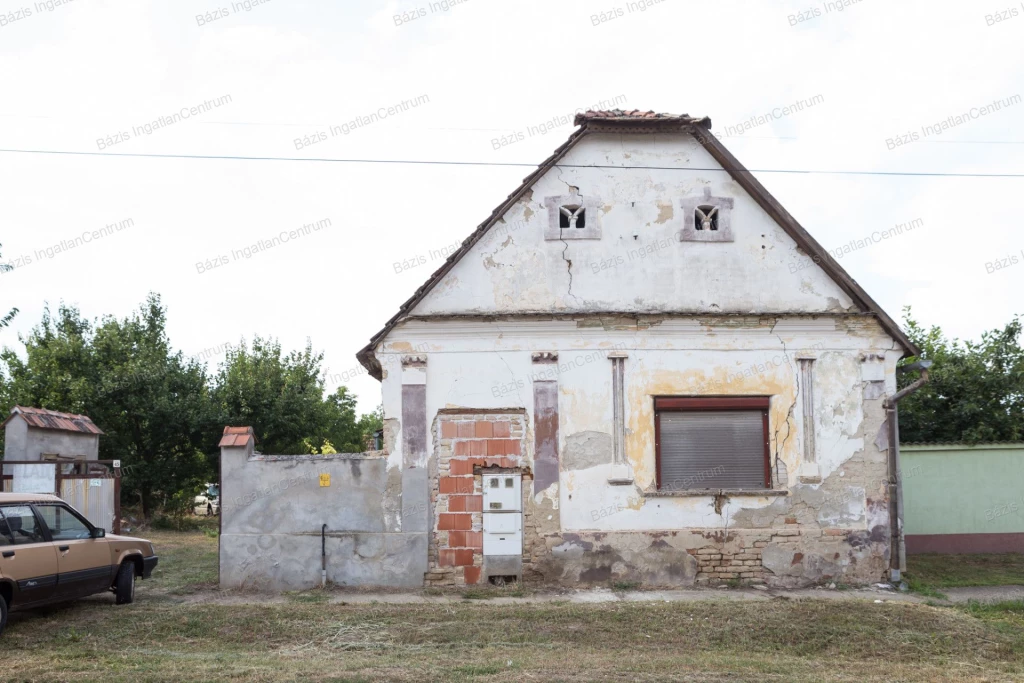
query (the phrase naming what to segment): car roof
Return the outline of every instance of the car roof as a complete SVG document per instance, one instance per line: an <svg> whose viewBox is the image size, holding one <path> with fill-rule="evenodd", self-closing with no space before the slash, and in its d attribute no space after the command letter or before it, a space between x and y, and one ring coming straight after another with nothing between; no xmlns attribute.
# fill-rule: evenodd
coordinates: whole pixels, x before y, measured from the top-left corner
<svg viewBox="0 0 1024 683"><path fill-rule="evenodd" d="M0 493L0 504L34 503L41 502L63 502L57 496L46 494L12 493Z"/></svg>

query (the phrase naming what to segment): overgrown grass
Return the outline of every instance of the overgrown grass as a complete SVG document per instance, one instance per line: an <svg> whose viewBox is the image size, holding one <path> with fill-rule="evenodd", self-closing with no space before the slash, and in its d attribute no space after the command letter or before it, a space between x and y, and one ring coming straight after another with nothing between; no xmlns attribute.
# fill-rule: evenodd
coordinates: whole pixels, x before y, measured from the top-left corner
<svg viewBox="0 0 1024 683"><path fill-rule="evenodd" d="M917 578L909 572L905 576L909 590L920 595L939 600L947 600L948 596L929 584Z"/></svg>
<svg viewBox="0 0 1024 683"><path fill-rule="evenodd" d="M15 616L4 641L4 676L9 679L46 680L456 680L479 679L491 681L719 680L852 681L1010 680L1024 676L1024 629L1007 625L1021 616L1012 610L934 608L908 603L873 604L869 600L578 604L527 603L497 606L475 603L381 605L299 604L176 604L141 599L135 606L116 608L109 599L90 599L65 608Z"/></svg>
<svg viewBox="0 0 1024 683"><path fill-rule="evenodd" d="M315 589L314 590L286 593L286 595L292 602L308 604L319 604L331 601L331 595L327 590Z"/></svg>
<svg viewBox="0 0 1024 683"><path fill-rule="evenodd" d="M332 602L329 590L290 594L285 602L265 602L254 595L250 604L228 604L216 601L216 539L201 533L148 532L162 559L152 581L141 583L135 605L116 607L108 594L45 610L13 614L0 646L0 678L5 680L202 681L208 680L465 681L511 681L534 680L599 681L723 680L846 681L1018 680L1024 677L1024 605L1021 601L950 608L905 603L839 600L720 601L656 603L492 603L471 601L430 604L348 604ZM465 588L463 596L511 596L521 588Z"/></svg>
<svg viewBox="0 0 1024 683"><path fill-rule="evenodd" d="M980 586L1024 585L1024 554L1011 554L958 555L939 555L935 554L913 555L908 557L908 575L917 585L944 588Z"/></svg>
<svg viewBox="0 0 1024 683"><path fill-rule="evenodd" d="M461 598L468 600L483 600L506 597L524 597L526 593L525 589L518 583L514 583L506 586L482 586L460 590Z"/></svg>
<svg viewBox="0 0 1024 683"><path fill-rule="evenodd" d="M139 584L140 593L151 591L176 596L191 594L201 590L216 588L218 580L218 539L215 528L208 524L204 532L183 533L155 530L136 532L152 542L160 559L151 580Z"/></svg>
<svg viewBox="0 0 1024 683"><path fill-rule="evenodd" d="M150 524L150 529L160 531L193 532L214 530L219 527L219 517L211 517L191 515L166 515L162 514L155 516Z"/></svg>
<svg viewBox="0 0 1024 683"><path fill-rule="evenodd" d="M641 586L640 582L632 581L616 581L612 583L612 589L619 592L630 591L638 589Z"/></svg>

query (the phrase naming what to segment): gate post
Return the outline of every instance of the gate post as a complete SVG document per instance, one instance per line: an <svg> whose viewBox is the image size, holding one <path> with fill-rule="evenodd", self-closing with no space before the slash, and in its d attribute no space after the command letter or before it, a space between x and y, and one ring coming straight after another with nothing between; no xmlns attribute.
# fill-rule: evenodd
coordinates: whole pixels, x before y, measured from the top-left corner
<svg viewBox="0 0 1024 683"><path fill-rule="evenodd" d="M114 513L113 532L116 536L121 534L121 505L120 501L121 489L121 461L116 459L113 463L114 475L115 479L114 486Z"/></svg>

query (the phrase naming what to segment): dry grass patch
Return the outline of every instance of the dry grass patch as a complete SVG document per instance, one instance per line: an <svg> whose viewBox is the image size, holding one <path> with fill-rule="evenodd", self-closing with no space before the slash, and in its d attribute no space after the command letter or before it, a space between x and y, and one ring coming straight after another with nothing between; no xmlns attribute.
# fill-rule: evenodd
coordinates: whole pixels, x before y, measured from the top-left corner
<svg viewBox="0 0 1024 683"><path fill-rule="evenodd" d="M253 593L249 604L207 602L217 577L217 538L203 533L144 532L156 545L162 560L153 580L141 584L136 605L116 608L110 595L95 597L70 605L14 615L1 643L0 679L39 681L279 681L511 681L536 680L589 681L928 681L1019 680L1024 678L1024 604L951 608L857 600L718 601L657 603L496 603L483 599L410 604L346 604L326 601L328 594L317 590L295 594L269 604ZM464 598L507 597L509 590L483 589Z"/></svg>
<svg viewBox="0 0 1024 683"><path fill-rule="evenodd" d="M517 681L529 678L548 680L729 680L1007 680L1024 675L1024 636L964 611L901 603L876 604L864 601L811 601L578 604L530 604L495 606L478 603L391 605L286 604L280 605L175 605L163 600L120 609L98 598L71 607L19 618L4 640L6 675L33 680L208 680L474 680Z"/></svg>

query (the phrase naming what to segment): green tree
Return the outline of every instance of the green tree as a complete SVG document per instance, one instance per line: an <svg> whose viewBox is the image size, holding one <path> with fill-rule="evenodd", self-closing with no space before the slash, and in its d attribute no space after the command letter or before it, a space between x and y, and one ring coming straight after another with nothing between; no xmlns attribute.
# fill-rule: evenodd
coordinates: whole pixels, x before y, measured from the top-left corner
<svg viewBox="0 0 1024 683"><path fill-rule="evenodd" d="M5 412L17 403L89 415L106 434L100 439L100 459L120 459L126 472L122 485L124 500L138 500L147 519L181 493L190 493L211 477L212 466L202 449L214 450L215 428L205 367L172 351L165 331L166 313L158 296L152 293L138 311L122 320L109 316L92 325L73 307L61 305L55 321L47 308L42 321L27 337L19 338L25 347L25 360L8 347L0 355L5 377Z"/></svg>
<svg viewBox="0 0 1024 683"><path fill-rule="evenodd" d="M365 450L362 443L362 435L356 417L356 397L349 393L347 387L342 386L324 400L323 408L325 420L326 439L341 453L361 452Z"/></svg>
<svg viewBox="0 0 1024 683"><path fill-rule="evenodd" d="M259 338L229 349L225 361L211 378L204 364L173 350L166 332L166 311L157 295L151 294L137 312L121 320L108 316L91 324L76 307L61 304L54 316L47 307L39 325L19 340L25 347L22 355L7 347L0 354L0 402L5 413L16 403L89 415L106 434L100 440L100 458L122 460L126 470L121 489L125 501L140 503L145 517L191 496L215 476L217 462L213 457L221 428L226 424L253 426L262 452L282 454L360 452L367 448L367 437L383 423L380 411L357 418L355 397L343 386L325 398L322 357L308 342L304 350L284 354L278 341Z"/></svg>
<svg viewBox="0 0 1024 683"><path fill-rule="evenodd" d="M90 323L82 318L77 308L61 303L55 319L47 307L44 311L41 323L26 336L19 335L19 340L25 347L24 361L13 349L5 348L0 354L0 362L5 370L5 416L14 405L36 406L76 413L86 413L95 403L95 392L98 374L91 345L92 331Z"/></svg>
<svg viewBox="0 0 1024 683"><path fill-rule="evenodd" d="M120 458L132 466L121 488L138 497L144 515L148 520L157 509L168 506L173 500L190 496L212 477L214 469L205 451L216 451L216 429L205 365L172 350L166 331L166 312L157 295L151 295L137 313L121 321L107 317L96 331L93 344L98 369L97 402L89 414L106 432L102 450L110 458Z"/></svg>
<svg viewBox="0 0 1024 683"><path fill-rule="evenodd" d="M261 452L280 454L296 454L308 452L307 439L320 446L327 436L325 422L326 413L323 398L323 381L320 376L321 353L315 353L308 342L304 350L284 354L278 341L257 336L250 347L244 342L230 350L216 377L214 395L223 424L253 427Z"/></svg>
<svg viewBox="0 0 1024 683"><path fill-rule="evenodd" d="M362 415L357 425L359 429L363 444L367 450L373 450L373 437L376 432L383 429L383 423L384 419L383 406L379 405L372 413Z"/></svg>
<svg viewBox="0 0 1024 683"><path fill-rule="evenodd" d="M0 329L8 327L18 312L18 308L12 308L9 312L0 319ZM13 269L13 265L0 262L0 274L7 272Z"/></svg>
<svg viewBox="0 0 1024 683"><path fill-rule="evenodd" d="M323 453L326 446L340 452L361 452L365 450L367 430L376 424L371 416L357 417L355 396L345 387L340 387L332 394L324 396L323 354L313 350L309 342L303 350L285 354L277 340L255 337L250 347L244 342L230 349L216 376L214 395L222 421L226 425L253 426L260 452L278 454Z"/></svg>
<svg viewBox="0 0 1024 683"><path fill-rule="evenodd" d="M949 340L937 325L926 330L912 319L910 309L904 311L905 328L909 336L921 348L923 359L933 360L929 383L917 392L902 400L899 405L900 438L902 442L945 442L960 441L969 443L1024 440L1024 351L1020 345L1022 324L1017 316L1003 328L984 332L980 342ZM916 373L907 373L899 377L900 388L917 379ZM904 359L903 364L915 362L918 358Z"/></svg>

